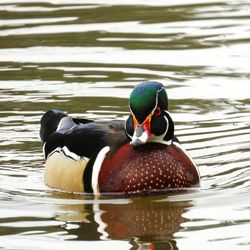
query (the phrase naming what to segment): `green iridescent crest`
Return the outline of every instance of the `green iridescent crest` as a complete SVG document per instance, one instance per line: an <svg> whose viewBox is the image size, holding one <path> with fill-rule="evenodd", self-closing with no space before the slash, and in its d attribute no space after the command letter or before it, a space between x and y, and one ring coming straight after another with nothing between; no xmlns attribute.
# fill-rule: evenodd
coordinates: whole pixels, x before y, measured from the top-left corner
<svg viewBox="0 0 250 250"><path fill-rule="evenodd" d="M130 108L137 119L141 124L149 114L156 108L156 104L163 110L167 110L168 108L168 101L167 94L162 84L158 82L143 82L136 86L132 92L130 96L130 100L129 102Z"/></svg>

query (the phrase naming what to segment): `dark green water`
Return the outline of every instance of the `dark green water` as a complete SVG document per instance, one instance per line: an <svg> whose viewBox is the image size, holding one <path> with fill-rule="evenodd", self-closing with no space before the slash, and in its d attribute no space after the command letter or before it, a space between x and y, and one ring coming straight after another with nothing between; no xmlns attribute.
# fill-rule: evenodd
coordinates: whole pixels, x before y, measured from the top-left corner
<svg viewBox="0 0 250 250"><path fill-rule="evenodd" d="M175 0L168 1L92 0L0 0L0 229L0 249L197 249L250 249L250 91L250 0L227 1ZM176 133L199 167L201 175L201 189L187 192L160 196L138 197L109 197L95 198L84 194L74 195L54 191L43 185L43 156L38 134L40 117L46 109L55 108L62 109L73 115L82 115L99 120L124 119L128 116L128 97L135 84L147 80L157 80L163 82L168 91L171 112L176 124Z"/></svg>

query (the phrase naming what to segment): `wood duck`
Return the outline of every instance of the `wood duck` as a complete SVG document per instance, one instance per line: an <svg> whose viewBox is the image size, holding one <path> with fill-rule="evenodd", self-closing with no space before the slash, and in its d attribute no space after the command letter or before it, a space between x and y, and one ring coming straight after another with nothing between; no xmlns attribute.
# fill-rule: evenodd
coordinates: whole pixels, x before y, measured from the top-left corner
<svg viewBox="0 0 250 250"><path fill-rule="evenodd" d="M53 109L46 112L41 119L40 136L44 145L45 165L45 183L50 187L71 192L84 192L97 194L104 193L123 193L164 192L168 190L198 186L200 179L196 165L183 148L174 134L174 123L168 111L168 96L162 83L149 81L138 84L131 93L129 101L130 114L125 122L116 120L107 123L95 122L91 120L74 118L67 115L62 111Z"/></svg>

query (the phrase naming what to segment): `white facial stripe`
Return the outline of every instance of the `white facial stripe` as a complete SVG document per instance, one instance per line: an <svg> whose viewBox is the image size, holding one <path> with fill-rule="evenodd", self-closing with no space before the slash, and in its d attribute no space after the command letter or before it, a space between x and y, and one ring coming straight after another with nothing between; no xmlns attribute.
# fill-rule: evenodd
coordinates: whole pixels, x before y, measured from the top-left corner
<svg viewBox="0 0 250 250"><path fill-rule="evenodd" d="M156 98L156 104L154 108L151 113L153 114L151 115L153 115L155 111L158 106L158 98L159 94L164 88L163 86L161 89L157 91Z"/></svg>
<svg viewBox="0 0 250 250"><path fill-rule="evenodd" d="M157 91L156 95L156 99L155 106L151 112L152 116L153 115L158 106L158 97L159 93L163 90L162 89L165 89L163 87L159 90Z"/></svg>
<svg viewBox="0 0 250 250"><path fill-rule="evenodd" d="M171 144L172 140L166 141L163 140L167 133L169 128L169 122L166 116L164 116L165 121L166 119L167 126L165 132L162 134L157 136L151 133L151 134L148 141L151 142L156 142L166 144L168 145ZM169 114L168 110L167 112L166 110L165 112Z"/></svg>
<svg viewBox="0 0 250 250"><path fill-rule="evenodd" d="M145 131L144 131L142 135L140 137L136 137L136 134L134 130L133 136L131 136L128 134L127 134L132 141L131 142L132 145L134 141L139 140L145 143L148 141L152 142L156 142L166 144L171 144L172 140L168 141L167 142L163 140L169 128L169 123L167 117L164 116L164 120L165 119L167 123L167 127L165 131L162 135L156 136L154 134L150 134L149 138L148 135ZM157 109L158 105L158 96L160 92L165 88L163 87L157 91L156 95L155 106L151 112L152 116L154 114L156 109ZM130 107L130 113L134 116L135 116L133 112ZM165 110L164 111L169 114L169 112Z"/></svg>
<svg viewBox="0 0 250 250"><path fill-rule="evenodd" d="M167 127L164 135L164 137L169 129L169 122L166 116L164 116L165 121L166 119ZM170 115L168 111L165 110L166 113L169 114L169 117Z"/></svg>
<svg viewBox="0 0 250 250"><path fill-rule="evenodd" d="M161 89L157 91L156 96L155 106L151 112L152 116L153 115L155 111L158 106L158 96L159 94L162 90L163 89L165 88L163 86ZM131 109L130 107L129 110L130 108L130 113L134 116L135 116L132 110Z"/></svg>

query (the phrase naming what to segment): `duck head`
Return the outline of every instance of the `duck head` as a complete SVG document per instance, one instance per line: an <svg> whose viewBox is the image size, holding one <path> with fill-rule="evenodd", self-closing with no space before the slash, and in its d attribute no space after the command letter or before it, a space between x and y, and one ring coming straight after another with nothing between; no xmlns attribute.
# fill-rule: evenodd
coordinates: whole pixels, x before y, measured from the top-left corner
<svg viewBox="0 0 250 250"><path fill-rule="evenodd" d="M136 86L131 93L129 101L130 115L127 120L125 125L126 133L130 137L131 141L131 145L135 148L144 144L148 142L156 142L166 144L170 144L172 140L174 133L174 124L172 119L168 111L168 99L166 91L162 83L156 82L150 82L142 82Z"/></svg>

